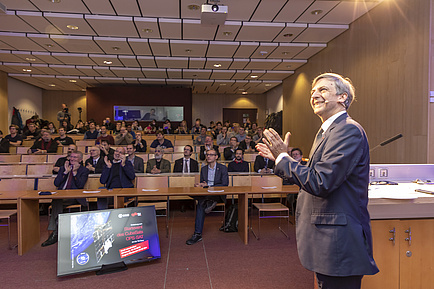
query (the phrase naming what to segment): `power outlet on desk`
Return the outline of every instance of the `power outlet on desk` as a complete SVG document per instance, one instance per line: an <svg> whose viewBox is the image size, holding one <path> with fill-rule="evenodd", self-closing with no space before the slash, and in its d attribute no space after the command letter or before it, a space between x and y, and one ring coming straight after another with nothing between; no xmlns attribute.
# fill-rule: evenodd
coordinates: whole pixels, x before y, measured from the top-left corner
<svg viewBox="0 0 434 289"><path fill-rule="evenodd" d="M380 177L388 177L388 169L380 169L379 171Z"/></svg>
<svg viewBox="0 0 434 289"><path fill-rule="evenodd" d="M375 170L374 169L370 169L369 172L369 177L375 177Z"/></svg>

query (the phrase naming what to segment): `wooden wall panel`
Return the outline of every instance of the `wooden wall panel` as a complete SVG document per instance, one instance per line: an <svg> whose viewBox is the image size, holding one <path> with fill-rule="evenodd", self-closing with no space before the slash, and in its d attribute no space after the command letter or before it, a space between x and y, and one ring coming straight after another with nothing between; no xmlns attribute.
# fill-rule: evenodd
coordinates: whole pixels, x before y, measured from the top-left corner
<svg viewBox="0 0 434 289"><path fill-rule="evenodd" d="M61 104L65 103L68 105L71 116L71 120L72 124L76 124L79 118L79 114L77 108L80 107L83 109L82 116L82 120L85 121L87 120L86 111L87 113L86 104L86 92L68 91L59 91L43 90L42 97L42 112L43 118L54 122L57 128L59 124L58 124L57 120L57 114L61 109Z"/></svg>
<svg viewBox="0 0 434 289"><path fill-rule="evenodd" d="M8 118L8 77L6 72L0 71L0 131L1 129L3 133L3 137L10 133L9 132L8 128L11 120L9 119Z"/></svg>
<svg viewBox="0 0 434 289"><path fill-rule="evenodd" d="M430 1L416 0L397 0L395 1L384 1L368 13L350 25L350 29L330 42L328 47L313 57L292 76L286 79L283 84L284 98L284 131L292 131L291 145L301 147L307 157L314 137L320 125L320 119L313 114L309 104L311 81L320 73L333 71L350 78L355 86L357 99L349 110L349 114L361 124L367 132L371 148L388 138L401 132L405 137L371 153L371 163L427 163L428 147L428 117L429 49Z"/></svg>

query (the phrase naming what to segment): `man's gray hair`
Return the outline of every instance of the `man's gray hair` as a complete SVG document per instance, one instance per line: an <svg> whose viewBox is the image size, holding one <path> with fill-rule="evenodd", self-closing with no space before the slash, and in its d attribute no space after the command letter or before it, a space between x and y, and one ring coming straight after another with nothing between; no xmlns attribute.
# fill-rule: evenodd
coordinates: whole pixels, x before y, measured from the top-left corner
<svg viewBox="0 0 434 289"><path fill-rule="evenodd" d="M347 94L347 98L344 103L343 103L346 109L347 110L348 110L350 106L355 99L355 89L351 82L350 78L345 78L342 76L338 74L332 73L324 73L318 76L313 80L312 87L314 87L319 80L322 79L326 79L334 81L336 89L336 94L339 95L343 94Z"/></svg>

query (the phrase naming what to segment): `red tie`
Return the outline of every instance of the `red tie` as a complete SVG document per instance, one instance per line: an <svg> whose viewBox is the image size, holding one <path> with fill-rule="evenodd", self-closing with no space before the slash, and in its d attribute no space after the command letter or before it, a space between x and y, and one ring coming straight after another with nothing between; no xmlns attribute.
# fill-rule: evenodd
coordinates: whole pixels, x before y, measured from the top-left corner
<svg viewBox="0 0 434 289"><path fill-rule="evenodd" d="M71 189L72 187L72 181L73 177L72 170L71 170L68 175L67 183L65 189Z"/></svg>

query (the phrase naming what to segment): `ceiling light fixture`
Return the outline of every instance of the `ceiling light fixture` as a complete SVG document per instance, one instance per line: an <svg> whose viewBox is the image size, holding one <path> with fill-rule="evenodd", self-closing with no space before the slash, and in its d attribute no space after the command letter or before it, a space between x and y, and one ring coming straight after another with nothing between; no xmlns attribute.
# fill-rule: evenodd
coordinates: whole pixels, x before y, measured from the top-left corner
<svg viewBox="0 0 434 289"><path fill-rule="evenodd" d="M67 25L66 27L69 29L73 30L77 30L80 28L78 26L72 25Z"/></svg>
<svg viewBox="0 0 434 289"><path fill-rule="evenodd" d="M292 33L288 33L283 35L285 37L291 37L294 35Z"/></svg>
<svg viewBox="0 0 434 289"><path fill-rule="evenodd" d="M50 2L55 3L59 3L62 1L60 0L48 0Z"/></svg>
<svg viewBox="0 0 434 289"><path fill-rule="evenodd" d="M246 90L244 88L239 88L238 90L242 91Z"/></svg>
<svg viewBox="0 0 434 289"><path fill-rule="evenodd" d="M53 84L49 84L50 87L55 87L57 85Z"/></svg>
<svg viewBox="0 0 434 289"><path fill-rule="evenodd" d="M213 66L217 68L221 67L223 65L219 64L214 64Z"/></svg>
<svg viewBox="0 0 434 289"><path fill-rule="evenodd" d="M244 95L249 93L247 91L243 91L242 94L244 94Z"/></svg>
<svg viewBox="0 0 434 289"><path fill-rule="evenodd" d="M37 60L34 58L24 58L28 61L31 61L32 62Z"/></svg>
<svg viewBox="0 0 434 289"><path fill-rule="evenodd" d="M192 11L196 10L200 10L200 6L198 5L192 4L187 6L189 10L194 10Z"/></svg>
<svg viewBox="0 0 434 289"><path fill-rule="evenodd" d="M152 29L146 28L147 29L142 29L143 32L147 33L151 33L154 31Z"/></svg>
<svg viewBox="0 0 434 289"><path fill-rule="evenodd" d="M232 35L232 32L226 31L222 33L224 36L228 36Z"/></svg>
<svg viewBox="0 0 434 289"><path fill-rule="evenodd" d="M263 56L268 54L268 52L266 51L260 51L259 54Z"/></svg>
<svg viewBox="0 0 434 289"><path fill-rule="evenodd" d="M23 72L31 72L33 70L29 69L23 69Z"/></svg>
<svg viewBox="0 0 434 289"><path fill-rule="evenodd" d="M191 75L194 77L198 77L198 75L196 74Z"/></svg>
<svg viewBox="0 0 434 289"><path fill-rule="evenodd" d="M281 53L284 55L288 55L290 53L286 51L285 51Z"/></svg>
<svg viewBox="0 0 434 289"><path fill-rule="evenodd" d="M271 86L271 84L265 84L266 88L267 87Z"/></svg>
<svg viewBox="0 0 434 289"><path fill-rule="evenodd" d="M112 61L108 61L106 59L103 63L107 65L111 65L112 63Z"/></svg>
<svg viewBox="0 0 434 289"><path fill-rule="evenodd" d="M116 51L120 50L120 48L118 47L112 47L112 49Z"/></svg>
<svg viewBox="0 0 434 289"><path fill-rule="evenodd" d="M252 75L249 77L254 78L258 78L258 76L256 75Z"/></svg>
<svg viewBox="0 0 434 289"><path fill-rule="evenodd" d="M190 49L185 49L186 54L187 53L191 53L193 51Z"/></svg>
<svg viewBox="0 0 434 289"><path fill-rule="evenodd" d="M316 15L318 15L322 13L324 11L322 10L315 10L311 11L311 14Z"/></svg>
<svg viewBox="0 0 434 289"><path fill-rule="evenodd" d="M291 68L292 66L291 65L287 65L286 68Z"/></svg>
<svg viewBox="0 0 434 289"><path fill-rule="evenodd" d="M226 84L224 83L222 83L218 85L222 86L226 86Z"/></svg>
<svg viewBox="0 0 434 289"><path fill-rule="evenodd" d="M46 47L51 48L55 45L49 44L45 44Z"/></svg>
<svg viewBox="0 0 434 289"><path fill-rule="evenodd" d="M70 79L69 82L74 83L78 82L77 81L73 79Z"/></svg>

